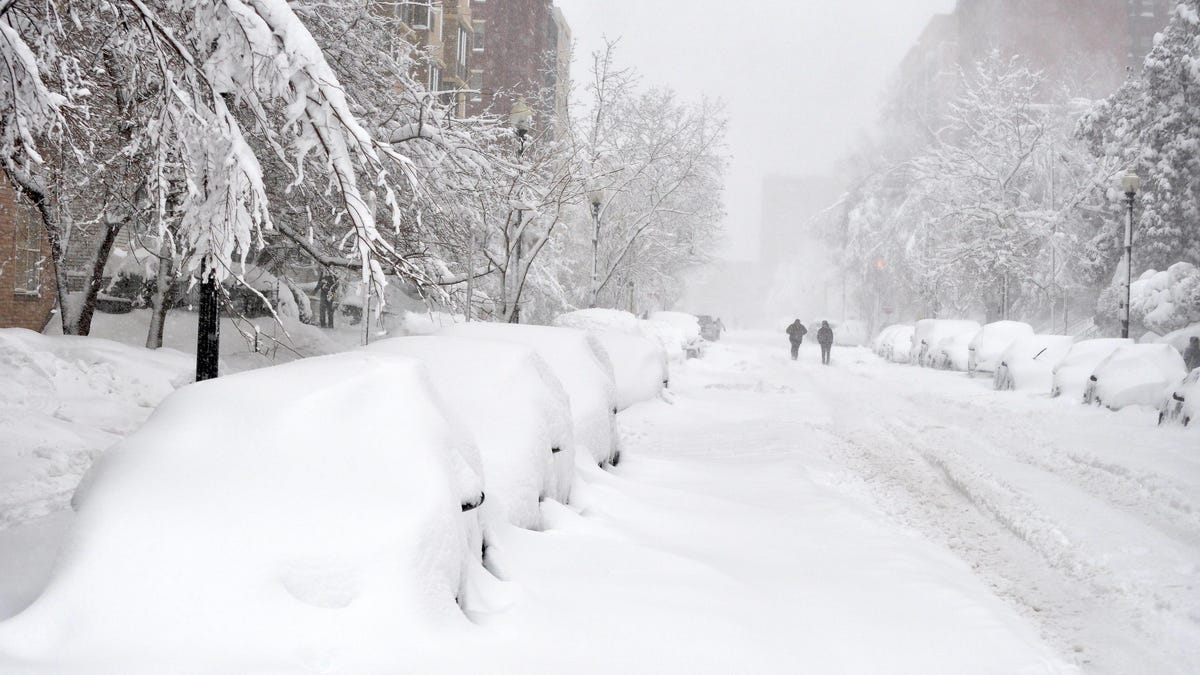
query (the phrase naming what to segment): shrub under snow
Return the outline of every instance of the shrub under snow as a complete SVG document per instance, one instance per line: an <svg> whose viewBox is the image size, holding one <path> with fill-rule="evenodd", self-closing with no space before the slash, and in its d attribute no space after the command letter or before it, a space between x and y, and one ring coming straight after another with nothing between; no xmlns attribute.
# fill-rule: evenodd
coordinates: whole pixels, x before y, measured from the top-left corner
<svg viewBox="0 0 1200 675"><path fill-rule="evenodd" d="M408 650L468 625L455 600L463 593L465 574L478 569L480 542L477 509L463 512L482 498L477 456L466 433L449 424L419 362L360 351L304 360L188 386L169 396L140 429L109 450L90 469L75 496L77 518L46 590L27 610L0 625L0 672L176 672L183 665L195 672L323 670L332 656L342 672L374 672L395 667Z"/></svg>
<svg viewBox="0 0 1200 675"><path fill-rule="evenodd" d="M540 502L544 496L566 503L574 474L574 452L570 403L562 385L532 348L504 342L445 337L404 337L381 340L369 346L368 351L416 359L425 366L438 393L458 422L471 432L480 454L487 497L483 511L519 527L538 529L542 524Z"/></svg>

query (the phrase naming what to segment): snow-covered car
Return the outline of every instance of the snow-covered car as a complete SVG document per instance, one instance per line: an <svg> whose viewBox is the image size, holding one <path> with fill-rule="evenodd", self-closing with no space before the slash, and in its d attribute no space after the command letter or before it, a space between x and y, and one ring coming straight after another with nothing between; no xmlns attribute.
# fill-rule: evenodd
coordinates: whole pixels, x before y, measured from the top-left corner
<svg viewBox="0 0 1200 675"><path fill-rule="evenodd" d="M568 312L556 317L552 323L557 326L580 329L589 332L602 344L612 363L618 399L618 408L622 410L637 402L652 399L665 387L669 386L669 355L652 326L648 331L646 326L649 322L637 319L633 314L619 310L595 308ZM679 349L679 333L666 324L657 323L669 336L665 341Z"/></svg>
<svg viewBox="0 0 1200 675"><path fill-rule="evenodd" d="M620 454L619 440L616 428L617 396L612 363L600 342L586 331L570 328L501 323L472 322L445 327L437 335L504 341L532 347L545 361L566 390L571 405L577 462L589 457L601 465L618 463Z"/></svg>
<svg viewBox="0 0 1200 675"><path fill-rule="evenodd" d="M1120 347L1097 365L1090 377L1084 393L1084 403L1102 405L1115 411L1131 405L1158 407L1169 388L1184 378L1186 373L1182 357L1179 352L1169 345L1161 344L1136 344Z"/></svg>
<svg viewBox="0 0 1200 675"><path fill-rule="evenodd" d="M933 362L933 367L945 370L951 370L963 372L967 371L969 364L969 346L976 334L968 332L944 338L937 345Z"/></svg>
<svg viewBox="0 0 1200 675"><path fill-rule="evenodd" d="M909 362L913 364L928 367L932 367L936 365L938 355L937 348L943 340L964 334L975 335L981 328L977 322L968 320L938 319L925 319L918 321L915 325L909 357Z"/></svg>
<svg viewBox="0 0 1200 675"><path fill-rule="evenodd" d="M1189 342L1192 337L1200 337L1200 323L1196 323L1180 329L1171 332L1161 337L1158 341L1165 344L1170 344L1183 354L1186 350Z"/></svg>
<svg viewBox="0 0 1200 675"><path fill-rule="evenodd" d="M419 362L358 350L245 372L184 387L168 396L141 427L102 454L86 474L72 499L77 514L43 594L19 615L0 623L0 673L168 672L182 665L196 672L245 672L273 664L296 664L297 655L337 653L383 654L394 648L395 637L417 630L434 632L460 613L456 600L470 604L473 591L467 578L482 575L479 508L484 496L477 455L467 432L450 421Z"/></svg>
<svg viewBox="0 0 1200 675"><path fill-rule="evenodd" d="M1003 353L1018 339L1033 336L1035 332L1029 323L1005 320L987 324L978 331L968 347L968 374L973 376L977 372L993 373Z"/></svg>
<svg viewBox="0 0 1200 675"><path fill-rule="evenodd" d="M721 334L725 329L723 322L718 317L714 317L710 315L699 315L698 318L701 329L701 336L705 341L715 342L720 340Z"/></svg>
<svg viewBox="0 0 1200 675"><path fill-rule="evenodd" d="M1090 378L1097 365L1121 347L1134 344L1131 339L1121 338L1098 338L1078 342L1073 345L1063 360L1052 369L1051 397L1065 396L1081 400Z"/></svg>
<svg viewBox="0 0 1200 675"><path fill-rule="evenodd" d="M876 338L874 344L875 353L887 360L899 363L907 363L911 351L914 332L914 326L909 324L894 324L884 328Z"/></svg>
<svg viewBox="0 0 1200 675"><path fill-rule="evenodd" d="M704 341L701 334L701 327L699 319L694 315L682 312L672 311L658 311L650 314L648 318L652 321L665 323L674 327L680 332L683 341L681 346L688 358L697 358L704 355Z"/></svg>
<svg viewBox="0 0 1200 675"><path fill-rule="evenodd" d="M416 359L425 366L436 391L462 425L470 432L479 450L487 495L484 512L519 527L540 529L542 524L540 502L545 497L566 503L574 475L574 449L571 410L567 394L544 360L530 347L506 342L437 336L433 337L407 337L384 339L371 344L366 350Z"/></svg>
<svg viewBox="0 0 1200 675"><path fill-rule="evenodd" d="M1191 426L1191 422L1200 418L1200 367L1191 371L1182 382L1175 386L1170 388L1160 404L1159 424L1168 423L1178 423L1186 427ZM1199 424L1192 428L1200 428Z"/></svg>
<svg viewBox="0 0 1200 675"><path fill-rule="evenodd" d="M1037 334L1016 340L1002 355L993 377L993 382L995 390L1034 390L1047 393L1052 386L1054 368L1066 357L1074 343L1073 336Z"/></svg>

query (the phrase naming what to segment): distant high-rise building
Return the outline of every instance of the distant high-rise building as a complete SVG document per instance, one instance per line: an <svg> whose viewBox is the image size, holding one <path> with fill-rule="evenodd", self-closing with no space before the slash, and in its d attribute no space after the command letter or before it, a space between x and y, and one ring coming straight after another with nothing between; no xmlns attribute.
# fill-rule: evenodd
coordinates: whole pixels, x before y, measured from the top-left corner
<svg viewBox="0 0 1200 675"><path fill-rule="evenodd" d="M566 19L550 0L476 0L473 17L474 29L471 114L487 112L506 115L515 99L524 97L534 106L538 125L553 124L558 119L565 119L569 89L569 74L572 38Z"/></svg>

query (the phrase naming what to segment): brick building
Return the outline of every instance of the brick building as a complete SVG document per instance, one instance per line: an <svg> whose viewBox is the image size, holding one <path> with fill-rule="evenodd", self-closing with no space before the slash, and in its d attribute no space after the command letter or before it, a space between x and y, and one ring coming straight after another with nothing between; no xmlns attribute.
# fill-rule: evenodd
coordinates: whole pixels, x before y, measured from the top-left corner
<svg viewBox="0 0 1200 675"><path fill-rule="evenodd" d="M40 332L49 321L56 298L54 277L49 245L41 220L33 206L20 197L6 179L0 178L0 328L21 327Z"/></svg>
<svg viewBox="0 0 1200 675"><path fill-rule="evenodd" d="M398 0L381 6L392 8L407 30L402 37L422 49L425 55L424 62L419 65L418 76L428 91L440 93L443 102L454 107L456 117L463 117L467 114L472 63L474 28L472 20L472 5L470 0Z"/></svg>
<svg viewBox="0 0 1200 675"><path fill-rule="evenodd" d="M488 111L502 115L507 113L516 97L524 97L530 101L543 101L536 111L538 128L544 129L556 119L565 119L567 112L572 37L568 22L551 0L476 0L473 17L474 29L473 87L478 93L474 95L469 110L472 115Z"/></svg>

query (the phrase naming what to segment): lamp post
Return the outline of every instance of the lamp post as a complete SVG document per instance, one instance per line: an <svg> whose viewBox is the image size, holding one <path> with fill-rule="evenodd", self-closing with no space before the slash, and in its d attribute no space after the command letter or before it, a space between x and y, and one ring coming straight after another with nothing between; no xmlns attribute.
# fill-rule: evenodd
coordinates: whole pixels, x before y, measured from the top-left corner
<svg viewBox="0 0 1200 675"><path fill-rule="evenodd" d="M201 267L201 282L199 286L199 297L196 366L196 381L198 382L218 377L219 343L219 305L217 293L216 271L207 257Z"/></svg>
<svg viewBox="0 0 1200 675"><path fill-rule="evenodd" d="M606 196L606 192L602 186L594 186L588 190L587 195L592 208L593 224L592 251L591 297L590 307L595 307L597 303L599 272L600 215Z"/></svg>
<svg viewBox="0 0 1200 675"><path fill-rule="evenodd" d="M1131 301L1132 261L1132 240L1134 207L1137 194L1140 187L1140 178L1131 170L1122 178L1121 185L1126 197L1128 211L1126 224L1125 237L1126 278L1122 325L1122 338L1129 338Z"/></svg>
<svg viewBox="0 0 1200 675"><path fill-rule="evenodd" d="M517 98L510 107L509 124L513 127L519 143L516 157L521 158L525 149L526 138L533 124L533 112L523 96ZM519 303L520 295L521 261L523 254L523 210L518 207L516 226L516 240L514 244L513 262L511 269L515 276L512 310L509 317L509 323L520 323L520 307Z"/></svg>

